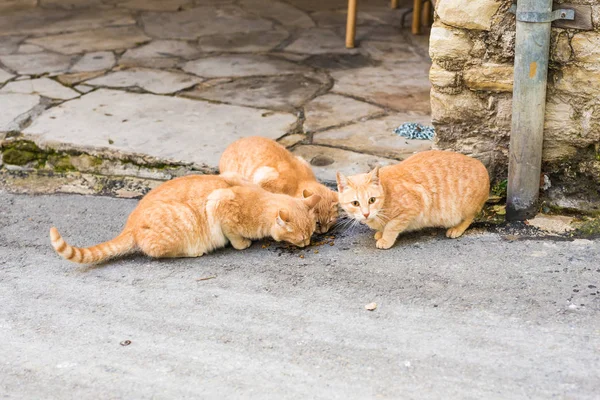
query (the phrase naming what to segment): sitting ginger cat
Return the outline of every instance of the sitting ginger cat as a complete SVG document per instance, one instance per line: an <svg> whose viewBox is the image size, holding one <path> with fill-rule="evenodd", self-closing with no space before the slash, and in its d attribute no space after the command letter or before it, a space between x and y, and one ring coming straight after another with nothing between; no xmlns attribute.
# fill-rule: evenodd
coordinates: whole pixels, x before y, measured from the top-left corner
<svg viewBox="0 0 600 400"><path fill-rule="evenodd" d="M321 233L327 232L336 221L338 212L338 198L336 193L318 182L308 163L304 160L295 156L285 148L273 140L261 137L247 137L236 141L227 147L220 159L219 168L221 173L230 172L238 173L267 190L271 192L285 194L295 197L301 197L304 189L321 197L314 210L316 221L316 232Z"/></svg>
<svg viewBox="0 0 600 400"><path fill-rule="evenodd" d="M284 195L271 193L234 174L225 174L221 176L207 175L193 175L177 178L162 184L148 193L131 213L123 230L116 238L101 244L87 248L79 248L68 245L54 227L50 230L51 242L57 253L68 260L79 263L96 263L120 255L140 251L152 257L197 257L224 246L230 241L235 249L241 250L251 246L251 240L272 236L276 241L286 241L300 247L308 245L315 228L313 209L320 198L305 191L305 198L294 198Z"/></svg>
<svg viewBox="0 0 600 400"><path fill-rule="evenodd" d="M400 232L416 230L427 227L447 227L446 237L456 238L462 235L482 208L488 198L490 186L488 173L485 167L480 161L458 153L442 151L427 151L418 153L395 165L375 169L369 173L346 177L338 172L337 177L340 205L350 216L376 230L376 248L387 249L393 246Z"/></svg>

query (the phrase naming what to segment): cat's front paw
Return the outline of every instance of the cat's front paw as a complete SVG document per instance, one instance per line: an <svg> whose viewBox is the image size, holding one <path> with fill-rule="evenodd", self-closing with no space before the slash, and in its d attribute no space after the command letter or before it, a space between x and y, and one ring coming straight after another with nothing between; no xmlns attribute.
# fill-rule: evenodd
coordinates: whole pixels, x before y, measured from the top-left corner
<svg viewBox="0 0 600 400"><path fill-rule="evenodd" d="M394 243L395 242L391 242L383 238L379 238L376 243L376 247L380 249L388 249L392 247Z"/></svg>
<svg viewBox="0 0 600 400"><path fill-rule="evenodd" d="M238 250L243 250L249 247L252 243L252 241L248 239L244 238L239 238L241 239L232 240L231 243L234 248Z"/></svg>
<svg viewBox="0 0 600 400"><path fill-rule="evenodd" d="M378 240L382 238L383 234L383 232L379 231L377 231L374 236L375 240Z"/></svg>

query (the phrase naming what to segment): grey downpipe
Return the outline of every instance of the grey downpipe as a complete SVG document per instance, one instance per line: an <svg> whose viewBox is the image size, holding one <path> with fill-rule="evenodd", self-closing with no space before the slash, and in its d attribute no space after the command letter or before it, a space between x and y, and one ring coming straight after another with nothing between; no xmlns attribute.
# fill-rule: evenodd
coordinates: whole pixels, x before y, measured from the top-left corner
<svg viewBox="0 0 600 400"><path fill-rule="evenodd" d="M516 12L517 16L514 70L514 81L512 107L512 120L509 153L509 165L507 191L506 219L511 221L527 219L535 215L539 192L541 168L547 78L551 25L551 20L544 22L529 22L520 20L519 16L550 15L552 10L552 0L518 0ZM544 18L531 17L532 20Z"/></svg>

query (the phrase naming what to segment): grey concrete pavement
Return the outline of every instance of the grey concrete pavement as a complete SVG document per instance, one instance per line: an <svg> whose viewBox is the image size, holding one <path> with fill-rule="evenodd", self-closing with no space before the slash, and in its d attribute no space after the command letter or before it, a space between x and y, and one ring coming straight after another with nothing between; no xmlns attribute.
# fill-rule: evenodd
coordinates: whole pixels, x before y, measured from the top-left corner
<svg viewBox="0 0 600 400"><path fill-rule="evenodd" d="M115 236L137 201L81 196L18 196L0 192L0 394L5 398L150 399L186 398L323 399L598 399L600 393L600 242L596 240L557 241L546 238L527 239L476 230L457 240L446 239L440 230L404 236L391 251L376 250L370 231L363 229L337 234L334 243L295 251L277 243L260 242L243 252L225 249L200 258L158 261L139 256L88 269L62 260L50 248L47 231L54 224L73 245L90 245ZM374 312L363 307L372 301L379 304Z"/></svg>

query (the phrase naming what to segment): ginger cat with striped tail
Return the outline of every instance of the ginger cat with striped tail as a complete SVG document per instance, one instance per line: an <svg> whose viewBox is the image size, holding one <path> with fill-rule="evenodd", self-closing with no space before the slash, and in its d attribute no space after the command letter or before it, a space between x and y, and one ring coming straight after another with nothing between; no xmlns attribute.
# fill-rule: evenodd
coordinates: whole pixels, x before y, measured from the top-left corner
<svg viewBox="0 0 600 400"><path fill-rule="evenodd" d="M304 189L321 197L315 208L316 230L319 234L327 232L337 220L338 210L338 198L336 193L318 182L309 164L303 159L294 155L284 147L270 139L262 137L247 137L238 140L227 147L220 159L219 168L221 173L228 172L238 173L267 190L272 192L285 194L296 197L301 197Z"/></svg>
<svg viewBox="0 0 600 400"><path fill-rule="evenodd" d="M277 241L285 241L300 247L308 245L315 228L312 210L320 200L319 196L305 192L302 199L269 192L235 174L218 175L192 175L173 179L150 191L138 204L129 217L123 230L116 238L101 244L86 248L79 248L68 245L54 227L50 229L50 240L56 252L64 258L77 263L94 264L122 255L139 251L149 256L159 258L188 257L198 257L230 243L236 249L241 250L250 246L252 241L270 236Z"/></svg>
<svg viewBox="0 0 600 400"><path fill-rule="evenodd" d="M490 185L488 172L483 164L475 159L458 153L442 151L428 151L418 153L395 165L375 169L368 173L346 177L338 172L337 179L341 207L353 218L375 230L376 248L387 249L393 246L399 233L429 227L440 227L447 228L446 236L453 239L461 236L481 210L489 196Z"/></svg>

